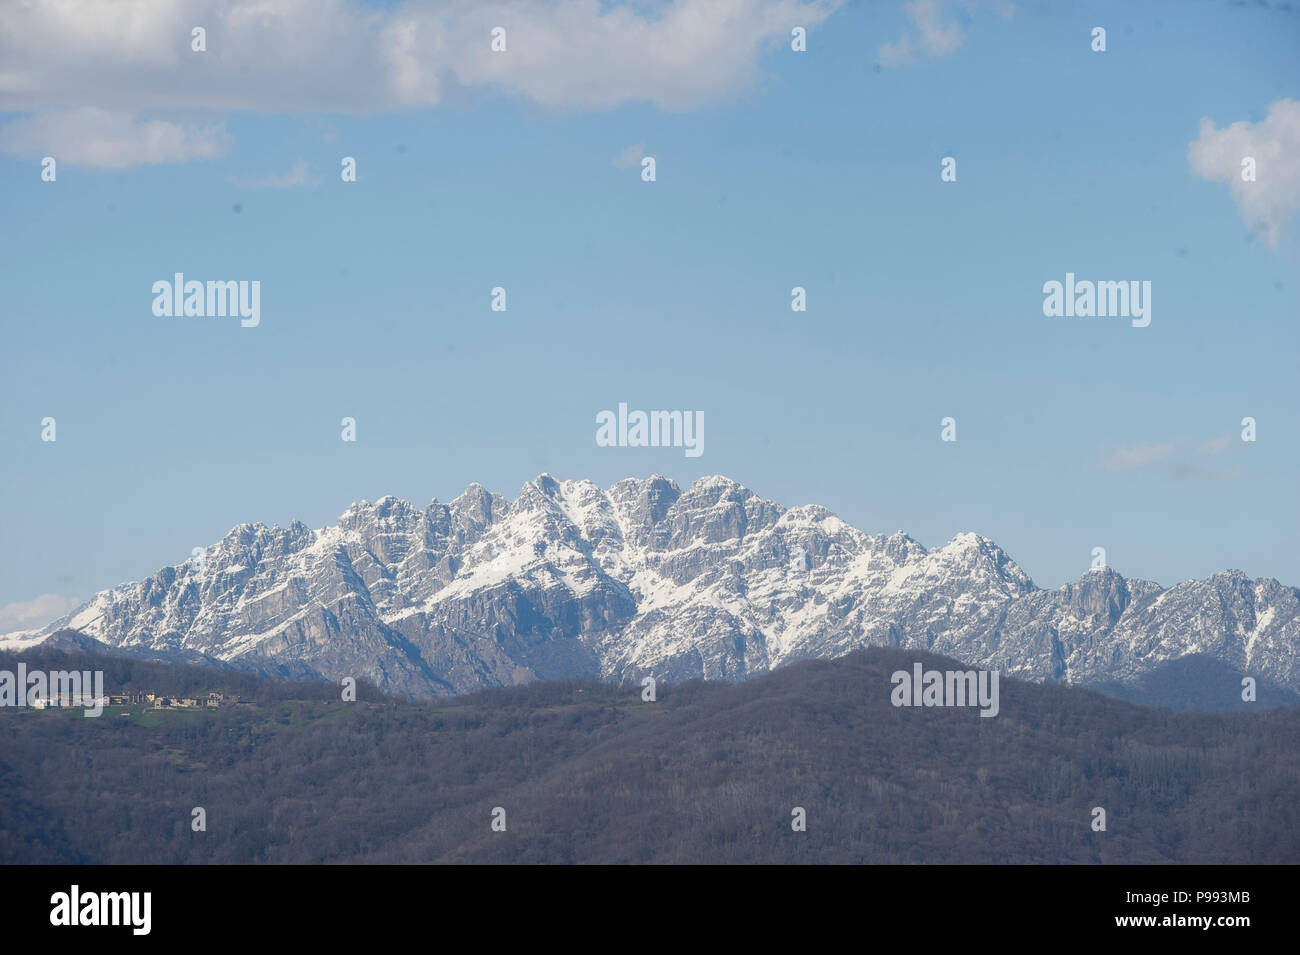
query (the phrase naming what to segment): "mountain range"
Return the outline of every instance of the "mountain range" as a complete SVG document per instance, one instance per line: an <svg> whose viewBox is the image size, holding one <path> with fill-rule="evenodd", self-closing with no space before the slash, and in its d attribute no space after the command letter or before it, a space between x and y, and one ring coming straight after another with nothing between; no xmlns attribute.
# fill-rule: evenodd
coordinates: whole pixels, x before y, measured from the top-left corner
<svg viewBox="0 0 1300 955"><path fill-rule="evenodd" d="M26 646L72 629L116 651L172 662L205 663L279 677L361 678L391 692L416 697L453 695L487 687L580 676L618 681L707 679L737 682L799 659L837 657L864 646L892 646L933 652L1022 679L1088 685L1132 697L1170 671L1219 674L1196 706L1239 704L1241 675L1248 675L1288 704L1300 697L1300 590L1231 570L1167 588L1101 568L1055 591L1041 588L993 541L970 532L929 550L902 532L880 537L854 528L821 506L783 507L722 476L701 478L685 489L663 476L622 480L605 490L586 480L560 481L545 473L522 487L513 502L474 483L454 500L421 508L392 497L352 505L332 527L239 525L195 559L108 590L39 631L10 635L0 646Z"/></svg>

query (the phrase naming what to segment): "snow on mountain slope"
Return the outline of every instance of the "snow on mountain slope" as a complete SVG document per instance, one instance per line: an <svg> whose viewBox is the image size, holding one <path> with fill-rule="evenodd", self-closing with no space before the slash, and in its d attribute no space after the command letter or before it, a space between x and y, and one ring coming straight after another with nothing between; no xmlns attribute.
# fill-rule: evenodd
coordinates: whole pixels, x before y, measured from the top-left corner
<svg viewBox="0 0 1300 955"><path fill-rule="evenodd" d="M1025 678L1069 682L1131 681L1167 661L1197 653L1300 690L1300 591L1231 571L1166 589L1103 569L1057 591L1042 590L992 541L968 532L931 551L900 532L887 537L865 534L818 505L785 509L723 476L702 478L684 490L666 478L626 479L605 490L587 481L558 481L546 474L525 485L512 502L474 483L448 505L435 501L422 509L392 497L354 504L333 527L239 525L198 559L106 591L36 635L73 627L112 646L177 654L200 653L257 672L288 676L365 677L389 689L418 696L567 676L743 679L795 659L837 656L857 647L883 644L923 648Z"/></svg>

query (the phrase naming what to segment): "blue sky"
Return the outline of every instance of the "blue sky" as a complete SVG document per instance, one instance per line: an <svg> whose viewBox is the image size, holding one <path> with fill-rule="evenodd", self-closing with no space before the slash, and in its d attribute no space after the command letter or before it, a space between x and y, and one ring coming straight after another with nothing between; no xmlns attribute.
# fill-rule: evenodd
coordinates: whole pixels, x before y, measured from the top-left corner
<svg viewBox="0 0 1300 955"><path fill-rule="evenodd" d="M481 15L443 4L326 5L373 21L371 44L350 53L346 37L240 65L235 28L210 30L202 77L189 54L189 22L233 23L231 3L158 3L171 59L117 43L91 56L55 23L0 42L0 54L24 80L0 95L0 285L4 298L0 401L0 608L47 595L73 599L182 561L241 522L330 524L354 500L451 500L473 480L508 496L540 472L607 485L626 476L724 474L785 505L821 503L870 533L904 530L929 547L971 529L994 539L1043 587L1078 579L1100 545L1117 571L1167 584L1231 568L1300 585L1297 280L1295 123L1285 104L1300 98L1300 13L1274 5L877 3L805 8L792 0L736 0L745 26L698 37L676 7L566 4L564 29L580 52L529 50L540 3L496 4ZM151 285L179 271L194 279L261 281L261 325L243 329L236 318L155 318ZM703 411L706 449L597 447L594 416L623 402L638 408ZM1151 281L1152 320L1044 317L1042 285L1069 272L1082 279ZM416 44L421 80L399 86L385 28L407 14L444 44ZM1247 196L1228 182L1240 140L1269 157ZM485 30L502 21L523 65L495 74ZM701 55L637 60L637 43L672 41ZM318 100L275 83L287 68L320 79ZM790 50L789 27L808 23L807 52ZM621 156L654 156L656 182ZM340 181L341 157L357 158L358 182ZM43 156L60 157L56 182L41 181ZM807 288L808 311L791 312L791 287ZM57 82L59 58L76 57L79 73ZM957 159L957 182L940 182L942 157ZM508 311L489 309L492 287L507 288ZM1239 440L1243 416L1257 419L1258 441ZM1090 49L1092 27L1107 28L1107 52ZM342 417L357 419L357 441L340 440ZM957 441L939 440L944 416L957 419ZM40 440L44 417L57 419L57 441ZM353 71L354 87L338 88L340 60ZM457 60L456 43L475 44L475 59Z"/></svg>

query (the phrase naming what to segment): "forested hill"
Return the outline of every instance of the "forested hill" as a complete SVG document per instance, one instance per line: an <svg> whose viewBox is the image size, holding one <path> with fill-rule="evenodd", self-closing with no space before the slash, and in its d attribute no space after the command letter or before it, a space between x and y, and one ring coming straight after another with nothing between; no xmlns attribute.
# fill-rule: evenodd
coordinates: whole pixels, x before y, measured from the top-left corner
<svg viewBox="0 0 1300 955"><path fill-rule="evenodd" d="M497 689L438 703L395 701L366 690L360 703L342 703L336 686L263 682L245 674L202 671L199 685L161 686L168 680L195 680L195 668L102 659L98 668L135 667L130 678L173 693L216 689L258 702L189 713L114 707L93 720L73 711L0 710L0 862L158 863L333 862L1300 863L1300 711L1281 709L1249 713L1172 712L1140 707L1084 690L1001 680L999 715L983 719L976 708L894 707L889 676L920 661L929 669L965 669L953 660L879 647L829 661L805 661L740 684L661 684L656 702L643 702L639 690L576 680ZM190 829L195 807L205 809L206 832ZM795 806L806 811L806 832L791 829ZM1105 808L1106 831L1093 831L1094 807ZM491 828L496 808L504 810L505 832Z"/></svg>

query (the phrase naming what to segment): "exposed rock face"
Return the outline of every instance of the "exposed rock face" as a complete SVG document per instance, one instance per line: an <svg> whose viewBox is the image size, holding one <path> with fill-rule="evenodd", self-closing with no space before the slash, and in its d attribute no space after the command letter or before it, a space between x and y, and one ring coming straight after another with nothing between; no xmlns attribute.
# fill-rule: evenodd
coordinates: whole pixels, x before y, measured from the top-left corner
<svg viewBox="0 0 1300 955"><path fill-rule="evenodd" d="M742 679L798 658L835 656L868 644L916 647L1039 681L1130 682L1168 662L1195 654L1297 691L1300 685L1300 592L1270 579L1252 580L1233 570L1166 589L1103 569L1057 591L1043 591L992 541L968 532L931 551L905 535L871 536L848 525L820 506L783 508L724 477L702 478L684 490L663 477L623 480L605 491L587 481L559 481L542 474L510 501L475 484L454 501L421 509L391 497L350 507L333 527L239 525L196 562L161 569L154 577L108 590L41 633L73 627L113 647L189 661L206 657L267 674L366 677L388 690L419 696L568 676Z"/></svg>

